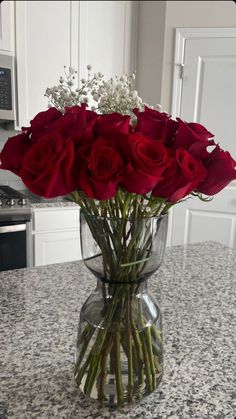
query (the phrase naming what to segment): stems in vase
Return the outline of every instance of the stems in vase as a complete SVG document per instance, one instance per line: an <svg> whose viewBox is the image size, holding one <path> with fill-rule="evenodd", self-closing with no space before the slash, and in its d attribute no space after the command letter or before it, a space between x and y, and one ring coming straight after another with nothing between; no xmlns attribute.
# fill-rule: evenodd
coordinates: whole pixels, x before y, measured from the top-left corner
<svg viewBox="0 0 236 419"><path fill-rule="evenodd" d="M160 265L165 246L166 226L161 228L164 218L156 220L140 218L140 210L141 200L131 194L125 195L119 192L115 201L116 209L111 202L107 205L104 201L102 208L104 217L96 216L94 206L87 202L86 211L89 207L92 214L82 213L82 228L86 229L84 243L82 234L82 246L83 256L89 254L84 259L85 264L99 279L103 281L89 298L86 304L78 336L78 352L75 367L75 378L77 383L86 395L97 398L102 403L122 405L126 402L130 403L135 399L153 391L162 373L162 348L160 311L147 292L146 287L146 278ZM93 321L86 319L91 317L91 310L97 312ZM92 240L95 246L91 246L86 240ZM123 212L123 218L116 217ZM158 237L158 243L153 241ZM94 248L94 254L90 251ZM149 309L149 300L151 305Z"/></svg>

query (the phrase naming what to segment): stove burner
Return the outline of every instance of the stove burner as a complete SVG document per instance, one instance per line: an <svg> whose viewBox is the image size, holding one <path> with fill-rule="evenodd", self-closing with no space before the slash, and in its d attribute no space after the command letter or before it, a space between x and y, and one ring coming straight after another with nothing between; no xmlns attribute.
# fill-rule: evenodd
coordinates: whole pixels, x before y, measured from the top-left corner
<svg viewBox="0 0 236 419"><path fill-rule="evenodd" d="M21 193L8 186L0 186L0 198L19 198L26 197Z"/></svg>
<svg viewBox="0 0 236 419"><path fill-rule="evenodd" d="M31 205L29 199L23 194L19 192L8 186L4 186L0 185L0 219L16 220L20 219L25 220L29 220L31 217Z"/></svg>

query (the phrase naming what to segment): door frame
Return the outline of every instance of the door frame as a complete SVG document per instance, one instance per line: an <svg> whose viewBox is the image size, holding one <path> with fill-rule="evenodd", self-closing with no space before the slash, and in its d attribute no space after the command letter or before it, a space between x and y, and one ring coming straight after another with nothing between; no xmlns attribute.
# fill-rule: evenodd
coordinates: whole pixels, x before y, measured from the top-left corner
<svg viewBox="0 0 236 419"><path fill-rule="evenodd" d="M235 26L230 28L176 28L175 33L175 54L174 58L173 79L173 88L171 112L174 119L180 114L181 101L182 87L182 82L181 71L184 72L184 61L185 49L186 41L190 39L213 38L236 38L236 30Z"/></svg>
<svg viewBox="0 0 236 419"><path fill-rule="evenodd" d="M213 38L236 38L236 27L224 28L181 28L179 27L175 29L175 50L173 68L173 78L172 97L171 114L174 119L180 115L182 88L184 72L184 62L186 41L190 39ZM172 245L172 238L174 211L174 206L169 212L169 220L167 241L167 245L170 246ZM182 71L182 77L180 76Z"/></svg>

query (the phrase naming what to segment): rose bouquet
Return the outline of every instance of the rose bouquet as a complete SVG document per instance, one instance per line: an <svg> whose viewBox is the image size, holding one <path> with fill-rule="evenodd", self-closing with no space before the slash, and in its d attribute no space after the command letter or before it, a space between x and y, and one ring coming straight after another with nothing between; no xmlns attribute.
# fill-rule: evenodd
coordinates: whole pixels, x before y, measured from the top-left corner
<svg viewBox="0 0 236 419"><path fill-rule="evenodd" d="M166 113L144 106L127 77L123 79L126 91L113 82L97 84L99 76L92 79L95 86L85 81L73 96L69 83L65 90L61 81L62 94L57 87L47 91L47 95L54 97L54 106L60 98L60 105L39 113L20 134L8 139L1 153L1 169L11 170L20 177L29 190L38 195L49 198L66 195L81 207L82 251L85 263L99 280L98 288L87 301L82 311L78 336L75 369L76 382L86 394L103 402L118 404L131 401L154 390L160 380L162 372L162 338L160 313L158 307L144 289L143 281L160 266L164 251L168 211L174 205L191 196L205 200L219 192L231 181L236 178L236 161L215 142L211 133L199 123L188 123L178 118L174 120ZM88 108L85 98L88 87L99 104L97 111ZM112 107L112 97L116 100L118 113ZM123 100L128 94L129 102ZM94 312L95 320L90 317Z"/></svg>

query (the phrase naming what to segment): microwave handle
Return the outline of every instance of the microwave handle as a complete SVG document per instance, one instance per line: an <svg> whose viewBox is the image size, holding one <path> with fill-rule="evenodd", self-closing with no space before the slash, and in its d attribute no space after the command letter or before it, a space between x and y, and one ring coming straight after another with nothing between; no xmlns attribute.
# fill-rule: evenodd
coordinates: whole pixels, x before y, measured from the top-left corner
<svg viewBox="0 0 236 419"><path fill-rule="evenodd" d="M0 234L7 233L12 233L21 231L25 231L26 229L26 224L18 224L16 225L10 225L4 226L0 226Z"/></svg>

